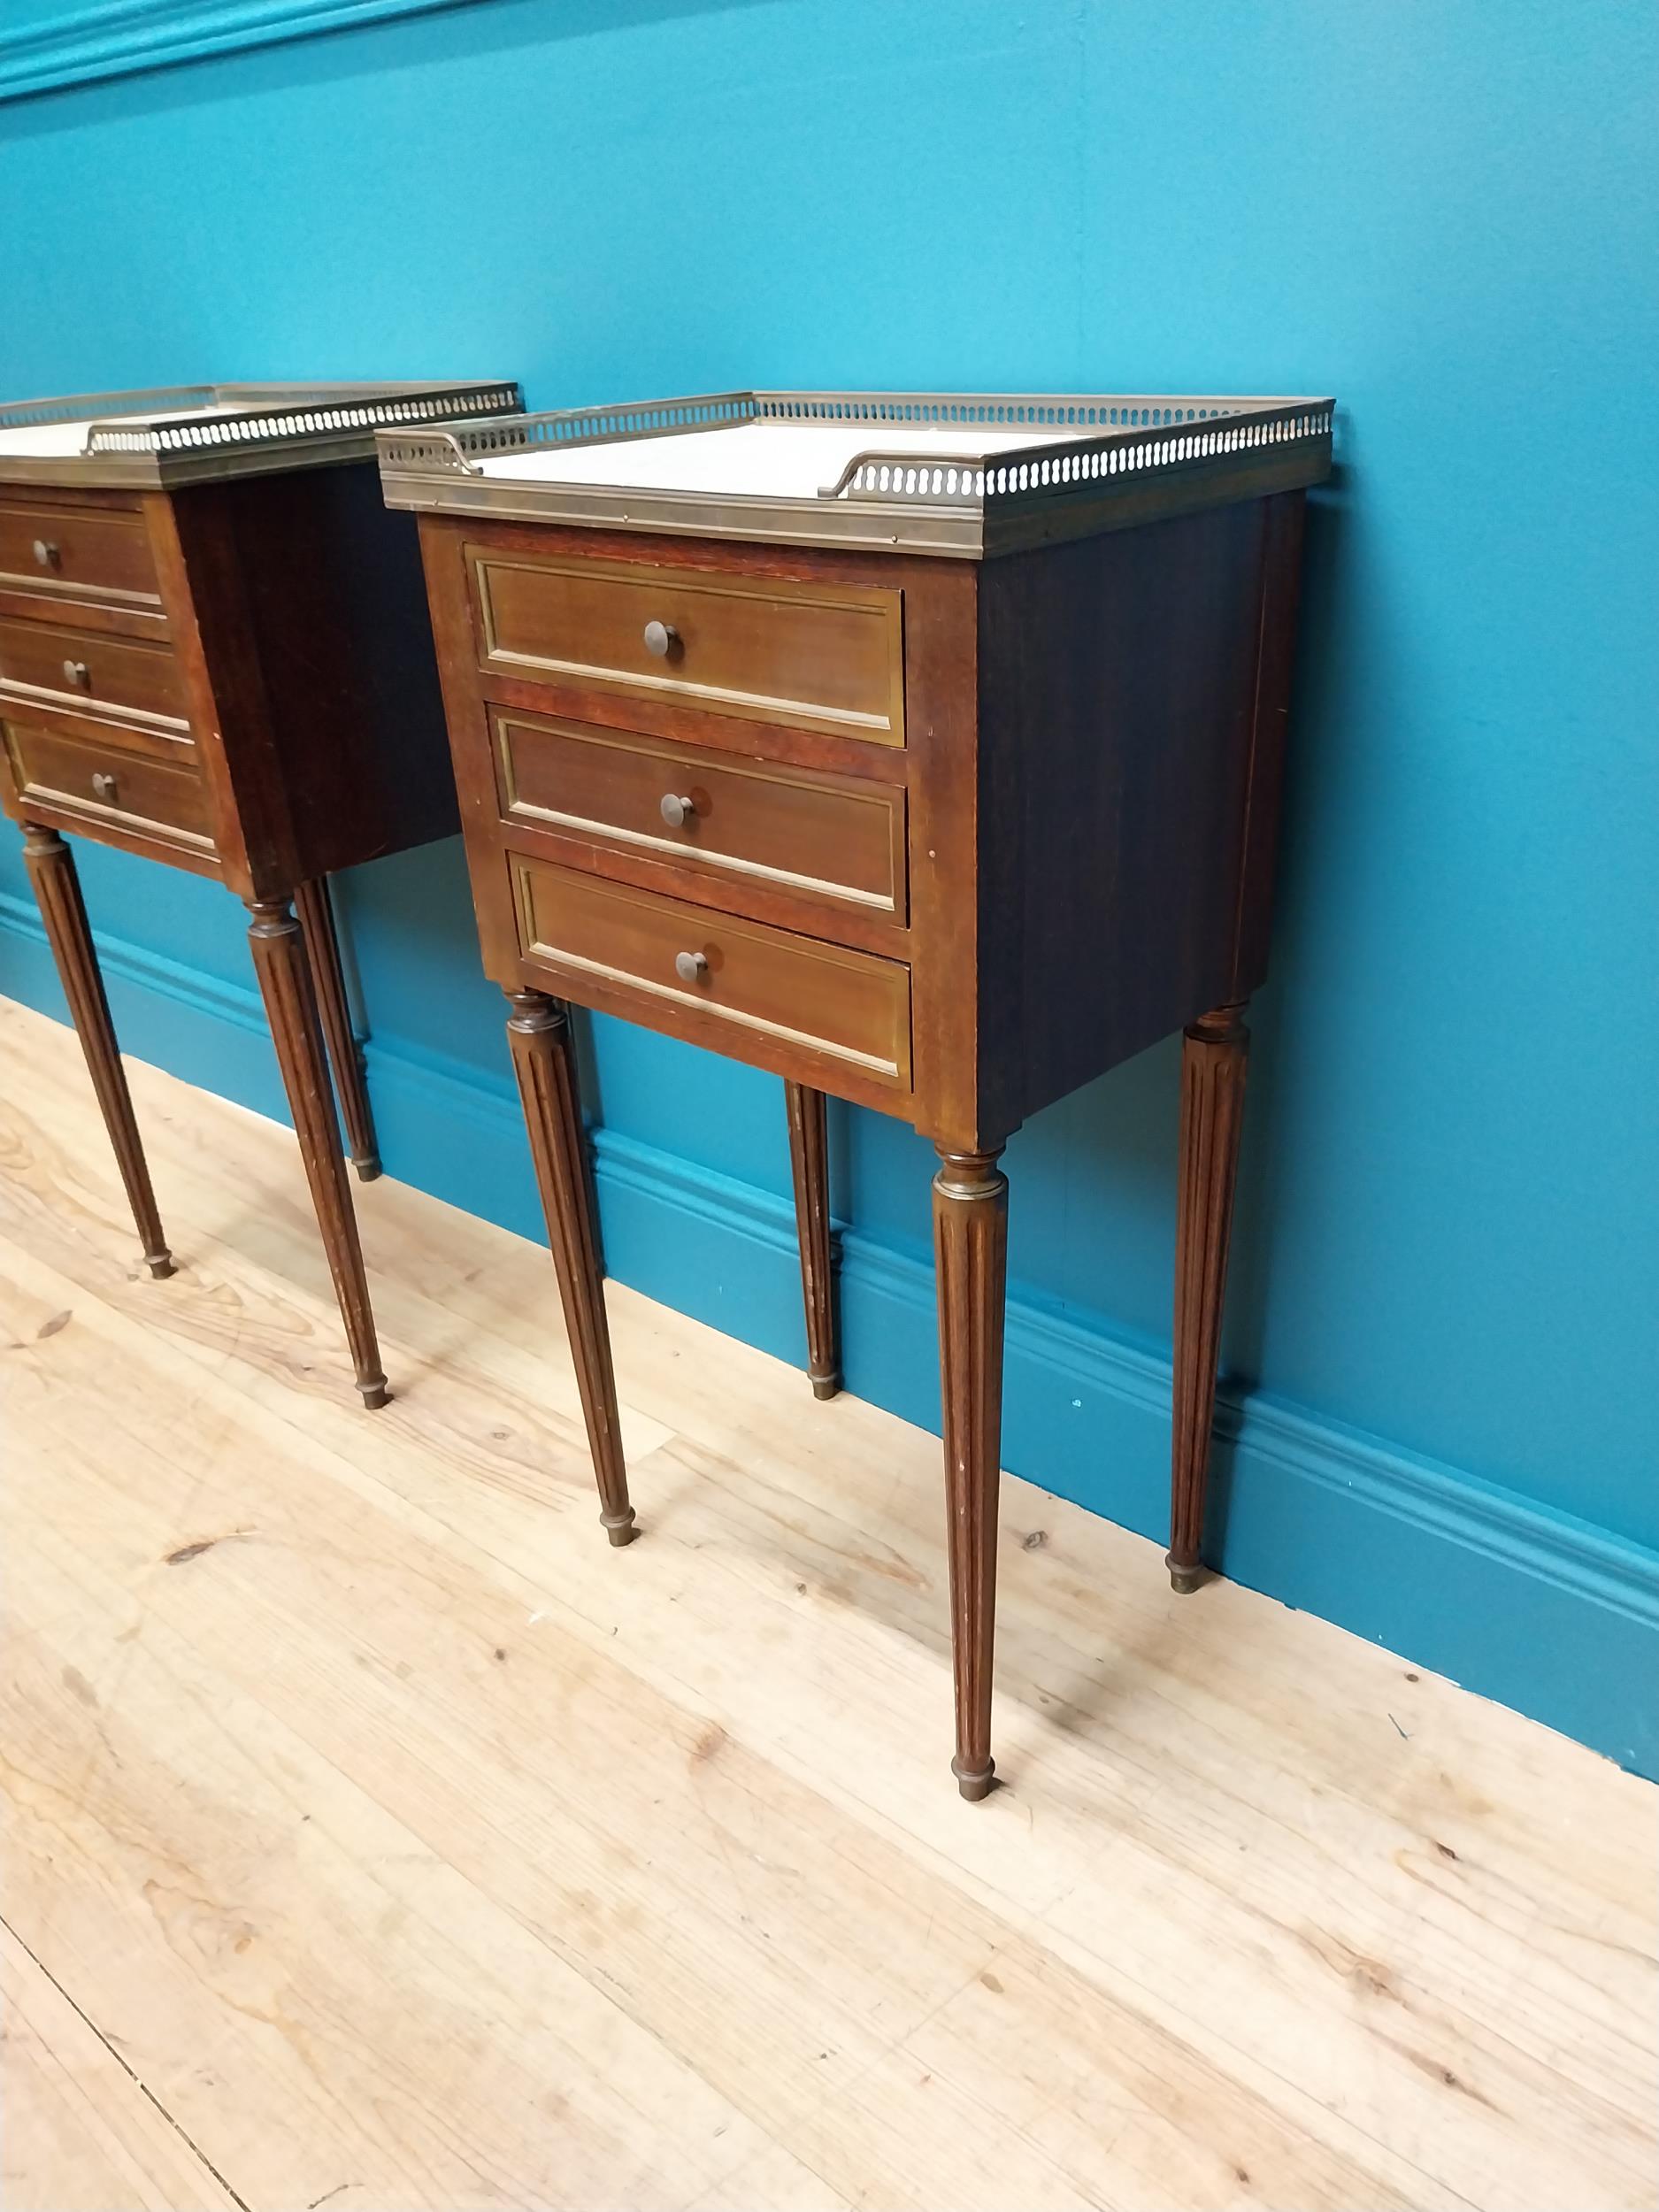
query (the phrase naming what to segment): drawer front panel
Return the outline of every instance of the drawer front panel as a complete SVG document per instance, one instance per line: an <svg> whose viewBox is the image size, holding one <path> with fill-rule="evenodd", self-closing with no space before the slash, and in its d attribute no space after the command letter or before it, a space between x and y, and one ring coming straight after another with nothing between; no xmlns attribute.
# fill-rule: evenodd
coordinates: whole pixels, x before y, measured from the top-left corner
<svg viewBox="0 0 1659 2212"><path fill-rule="evenodd" d="M540 719L495 709L491 714L499 795L504 819L554 827L678 860L718 876L751 879L903 918L905 870L905 792L900 786L811 772L575 723Z"/></svg>
<svg viewBox="0 0 1659 2212"><path fill-rule="evenodd" d="M520 949L528 957L626 986L664 1003L698 1010L733 1026L833 1056L882 1082L910 1087L910 971L897 963L837 947L514 855L510 856ZM690 962L699 972L687 976L678 964Z"/></svg>
<svg viewBox="0 0 1659 2212"><path fill-rule="evenodd" d="M473 547L468 553L484 669L533 681L565 681L653 697L714 712L835 733L896 747L903 744L902 594L879 588L717 579L667 568L511 556Z"/></svg>
<svg viewBox="0 0 1659 2212"><path fill-rule="evenodd" d="M0 586L151 609L161 606L159 585L143 515L131 511L60 503L14 495L0 500Z"/></svg>
<svg viewBox="0 0 1659 2212"><path fill-rule="evenodd" d="M172 648L30 621L0 620L0 692L14 700L20 695L79 714L111 713L152 722L163 727L182 730L188 726L188 706L180 672Z"/></svg>
<svg viewBox="0 0 1659 2212"><path fill-rule="evenodd" d="M214 841L211 805L194 747L138 732L123 733L127 742L79 737L42 724L10 719L3 725L5 760L18 798L26 803L32 797L85 816L87 821L155 835L196 850L211 852Z"/></svg>

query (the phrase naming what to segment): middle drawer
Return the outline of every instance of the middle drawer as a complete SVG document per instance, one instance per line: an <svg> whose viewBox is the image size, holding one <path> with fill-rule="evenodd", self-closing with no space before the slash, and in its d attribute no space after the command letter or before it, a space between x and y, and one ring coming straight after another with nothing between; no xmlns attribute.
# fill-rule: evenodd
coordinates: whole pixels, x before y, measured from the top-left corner
<svg viewBox="0 0 1659 2212"><path fill-rule="evenodd" d="M188 710L181 673L171 647L31 621L0 619L0 684L15 697L20 691L32 700L82 714L105 712L150 720L180 731L187 727Z"/></svg>
<svg viewBox="0 0 1659 2212"><path fill-rule="evenodd" d="M905 792L902 785L799 769L582 724L493 708L489 717L502 817L671 856L694 872L750 878L904 920L906 904Z"/></svg>

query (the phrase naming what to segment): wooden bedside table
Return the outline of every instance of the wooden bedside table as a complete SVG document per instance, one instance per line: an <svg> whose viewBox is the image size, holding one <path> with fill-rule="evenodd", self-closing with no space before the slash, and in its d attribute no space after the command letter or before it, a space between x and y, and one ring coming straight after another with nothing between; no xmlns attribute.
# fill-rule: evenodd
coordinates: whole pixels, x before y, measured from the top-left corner
<svg viewBox="0 0 1659 2212"><path fill-rule="evenodd" d="M486 970L513 1002L509 1030L611 1542L633 1534L565 1001L600 1008L780 1074L787 1087L814 1388L834 1388L824 1094L910 1119L941 1156L933 1187L957 1725L954 1772L966 1798L991 1788L990 1712L1007 1188L997 1156L1023 1118L1174 1030L1184 1028L1171 1579L1195 1586L1246 1050L1243 1004L1263 976L1306 488L1330 472L1331 401L741 393L380 436L388 501L417 509Z"/></svg>
<svg viewBox="0 0 1659 2212"><path fill-rule="evenodd" d="M173 1273L65 831L222 879L250 906L252 953L364 1402L375 1408L387 1395L325 1057L325 1032L354 1162L365 1179L380 1171L328 902L328 872L453 833L457 824L413 528L384 509L373 458L373 427L518 408L512 383L204 387L0 405L0 805L24 826L26 862L153 1276Z"/></svg>

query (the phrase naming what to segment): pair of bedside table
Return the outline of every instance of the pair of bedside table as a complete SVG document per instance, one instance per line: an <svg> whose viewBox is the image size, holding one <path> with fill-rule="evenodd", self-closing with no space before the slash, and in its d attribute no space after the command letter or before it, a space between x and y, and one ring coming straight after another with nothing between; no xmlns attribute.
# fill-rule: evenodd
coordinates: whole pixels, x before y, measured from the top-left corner
<svg viewBox="0 0 1659 2212"><path fill-rule="evenodd" d="M830 1094L910 1120L940 1153L933 1186L959 1789L977 1800L994 1786L990 1735L1007 1194L999 1156L1023 1119L1162 1037L1183 1030L1171 1574L1178 1590L1196 1584L1247 1046L1242 1009L1264 972L1306 488L1330 472L1332 403L1313 399L745 393L525 417L512 385L211 392L0 411L0 699L6 809L26 825L31 873L154 1272L169 1270L63 829L221 876L251 904L253 951L365 1403L386 1397L328 1085L326 1032L354 1156L368 1168L373 1145L327 919L326 873L452 829L457 790L486 971L510 997L509 1034L611 1541L634 1536L566 1005L599 1008L779 1074L785 1085L814 1392L837 1387L825 1122ZM415 509L442 696L441 717L408 518ZM357 459L373 433L381 480ZM57 434L72 457L27 452Z"/></svg>
<svg viewBox="0 0 1659 2212"><path fill-rule="evenodd" d="M779 1074L786 1083L814 1389L835 1386L823 1101L827 1093L913 1122L941 1156L933 1188L959 1790L976 1800L992 1789L991 1701L1006 1239L1005 1141L1027 1117L1176 1029L1184 1031L1176 1307L1171 1580L1196 1583L1247 1045L1242 1009L1264 974L1306 488L1330 472L1332 403L1160 397L734 393L378 437L388 501L417 510L486 971L511 1000L509 1030L611 1542L633 1534L565 1002L601 1009Z"/></svg>
<svg viewBox="0 0 1659 2212"><path fill-rule="evenodd" d="M364 1402L377 1408L388 1396L330 1089L330 1057L354 1164L365 1179L380 1171L331 916L330 872L451 833L457 826L413 527L383 505L373 461L373 428L518 408L516 385L223 386L0 405L0 804L25 827L26 864L153 1276L173 1272L65 831L223 880L250 905L251 951Z"/></svg>

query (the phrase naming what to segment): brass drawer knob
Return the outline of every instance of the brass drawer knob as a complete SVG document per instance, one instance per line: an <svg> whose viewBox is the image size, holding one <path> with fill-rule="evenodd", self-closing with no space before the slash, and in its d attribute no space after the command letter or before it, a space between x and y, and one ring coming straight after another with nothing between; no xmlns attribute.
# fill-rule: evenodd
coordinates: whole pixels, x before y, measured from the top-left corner
<svg viewBox="0 0 1659 2212"><path fill-rule="evenodd" d="M112 807L118 803L118 788L116 776L107 772L95 772L91 778L92 795L99 801Z"/></svg>
<svg viewBox="0 0 1659 2212"><path fill-rule="evenodd" d="M38 566L44 570L54 571L60 565L60 550L56 542L37 538L32 544L33 556Z"/></svg>
<svg viewBox="0 0 1659 2212"><path fill-rule="evenodd" d="M644 626L643 639L647 650L655 657L666 658L680 644L679 634L673 626L652 619Z"/></svg>
<svg viewBox="0 0 1659 2212"><path fill-rule="evenodd" d="M697 810L695 801L690 795L664 795L660 803L660 814L666 826L678 829L687 827L695 818Z"/></svg>
<svg viewBox="0 0 1659 2212"><path fill-rule="evenodd" d="M681 950L675 957L675 969L680 980L687 985L695 985L706 981L709 972L709 961L703 953Z"/></svg>
<svg viewBox="0 0 1659 2212"><path fill-rule="evenodd" d="M83 661L68 658L63 662L63 672L66 681L72 688L89 691L91 687L91 677L88 665Z"/></svg>

